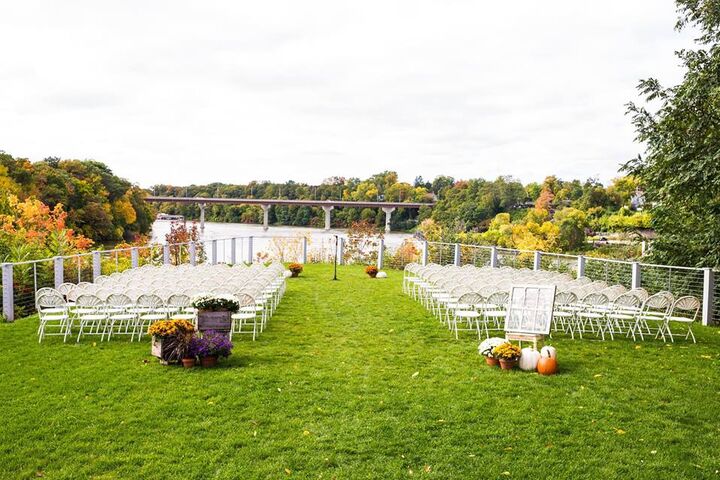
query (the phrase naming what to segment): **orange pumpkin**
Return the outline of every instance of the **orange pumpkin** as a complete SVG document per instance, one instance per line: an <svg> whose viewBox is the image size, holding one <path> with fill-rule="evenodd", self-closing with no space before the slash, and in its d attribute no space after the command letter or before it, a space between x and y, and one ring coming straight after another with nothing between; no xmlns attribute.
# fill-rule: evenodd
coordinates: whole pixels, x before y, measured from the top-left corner
<svg viewBox="0 0 720 480"><path fill-rule="evenodd" d="M557 373L558 367L557 361L555 358L547 357L541 357L538 362L537 366L537 370L539 374L544 375L552 375Z"/></svg>

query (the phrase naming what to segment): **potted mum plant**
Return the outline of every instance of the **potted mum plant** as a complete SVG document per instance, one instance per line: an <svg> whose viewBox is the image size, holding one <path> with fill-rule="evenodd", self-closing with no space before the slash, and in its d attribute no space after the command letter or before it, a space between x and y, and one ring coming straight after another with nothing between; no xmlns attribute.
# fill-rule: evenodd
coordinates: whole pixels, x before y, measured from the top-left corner
<svg viewBox="0 0 720 480"><path fill-rule="evenodd" d="M161 363L165 365L172 363L177 363L185 356L191 338L194 334L194 325L189 321L172 319L157 321L150 325L148 332L152 339L151 348L151 354L159 358Z"/></svg>
<svg viewBox="0 0 720 480"><path fill-rule="evenodd" d="M365 268L365 273L372 278L375 278L377 275L379 270L376 266L370 265Z"/></svg>
<svg viewBox="0 0 720 480"><path fill-rule="evenodd" d="M499 360L493 356L492 352L494 348L507 342L505 339L497 337L491 337L481 342L478 348L479 354L485 357L487 365L492 366L499 366Z"/></svg>
<svg viewBox="0 0 720 480"><path fill-rule="evenodd" d="M233 345L231 341L223 334L212 330L208 330L200 337L194 337L190 343L190 353L200 359L201 366L207 368L216 366L219 357L227 357L232 353Z"/></svg>
<svg viewBox="0 0 720 480"><path fill-rule="evenodd" d="M493 348L492 352L493 356L499 360L501 369L506 370L511 370L518 362L521 355L521 348L508 342L506 342Z"/></svg>
<svg viewBox="0 0 720 480"><path fill-rule="evenodd" d="M201 332L210 331L221 332L225 334L230 332L232 322L231 315L239 310L240 305L236 297L232 295L222 294L213 295L208 294L198 296L193 299L192 306L198 310L198 330Z"/></svg>
<svg viewBox="0 0 720 480"><path fill-rule="evenodd" d="M298 263L291 263L288 265L288 269L291 273L291 277L298 277L301 272L303 271L303 267L302 264Z"/></svg>

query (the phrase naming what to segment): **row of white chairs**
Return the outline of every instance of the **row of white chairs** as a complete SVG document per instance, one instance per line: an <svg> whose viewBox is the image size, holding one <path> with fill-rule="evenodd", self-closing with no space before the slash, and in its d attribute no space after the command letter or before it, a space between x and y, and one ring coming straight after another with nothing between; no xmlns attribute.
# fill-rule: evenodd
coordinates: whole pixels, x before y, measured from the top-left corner
<svg viewBox="0 0 720 480"><path fill-rule="evenodd" d="M605 282L581 278L573 279L567 274L546 271L516 270L509 267L498 268L466 266L409 264L404 271L403 290L422 304L452 330L457 339L460 330L473 330L481 338L483 333L488 337L491 329L503 331L510 286L526 284L556 285L556 294L552 330L568 333L573 338L590 332L603 339L607 336L612 339L618 334L644 339L647 335L672 341L679 335L695 340L691 325L697 318L701 303L696 297L684 296L676 299L670 292L659 292L652 296L643 288L629 290L621 285L608 286ZM686 331L682 334L673 333L671 323L686 324Z"/></svg>
<svg viewBox="0 0 720 480"><path fill-rule="evenodd" d="M224 275L226 284L205 291L199 286L190 291L181 284L162 292L158 291L146 276L133 274L134 283L113 285L108 289L108 281L101 281L99 289L97 284L79 285L64 289L39 289L36 296L36 305L40 320L38 330L39 342L47 335L61 335L65 340L76 333L78 343L83 336L92 335L99 336L101 341L116 335L128 335L131 340L140 339L153 322L170 318L187 320L197 324L197 311L190 306L195 295L205 293L234 295L242 307L233 315L230 336L234 334L252 334L253 341L265 329L269 319L275 311L285 291L285 272L282 265L275 264L268 267L248 269L250 276ZM208 281L224 268L201 268L197 271L170 267L164 267L158 277L154 271L153 278L170 278L179 274L201 281L204 275ZM81 291L75 295L70 295L77 290ZM145 269L149 273L153 269Z"/></svg>

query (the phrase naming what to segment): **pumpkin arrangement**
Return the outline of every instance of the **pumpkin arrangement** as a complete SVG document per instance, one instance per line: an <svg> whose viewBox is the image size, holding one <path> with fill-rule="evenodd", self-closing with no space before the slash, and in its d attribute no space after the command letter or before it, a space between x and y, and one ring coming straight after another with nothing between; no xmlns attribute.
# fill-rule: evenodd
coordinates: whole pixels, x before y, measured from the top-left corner
<svg viewBox="0 0 720 480"><path fill-rule="evenodd" d="M551 346L544 346L540 352L540 358L537 365L537 371L542 375L552 375L557 373L558 368L557 357L557 353L555 348Z"/></svg>
<svg viewBox="0 0 720 480"><path fill-rule="evenodd" d="M488 365L493 366L500 365L503 370L510 370L517 365L521 370L534 372L535 371L542 375L552 375L558 372L557 353L555 347L549 346L544 346L539 352L534 348L521 348L501 338L488 338L481 343L478 349L480 354L484 356Z"/></svg>

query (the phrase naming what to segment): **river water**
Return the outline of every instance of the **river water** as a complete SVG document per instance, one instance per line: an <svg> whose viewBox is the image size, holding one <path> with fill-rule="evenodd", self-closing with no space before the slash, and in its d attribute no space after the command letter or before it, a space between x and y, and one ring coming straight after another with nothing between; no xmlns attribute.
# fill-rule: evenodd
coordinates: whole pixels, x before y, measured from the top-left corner
<svg viewBox="0 0 720 480"><path fill-rule="evenodd" d="M218 261L230 261L231 250L230 241L225 239L236 238L236 258L247 259L249 247L248 237L252 237L252 247L253 255L266 253L272 258L277 258L280 254L285 261L294 261L299 254L299 245L302 237L308 237L308 252L310 256L317 256L321 258L327 258L334 250L336 235L347 240L347 229L332 229L327 231L323 229L315 228L284 226L270 226L268 230L264 231L262 225L248 224L206 222L204 232L201 238L205 241L218 240ZM171 221L163 220L156 220L153 225L152 234L152 242L164 243L166 234L170 231ZM384 233L385 245L388 251L395 251L406 238L412 238L412 234L397 232Z"/></svg>

